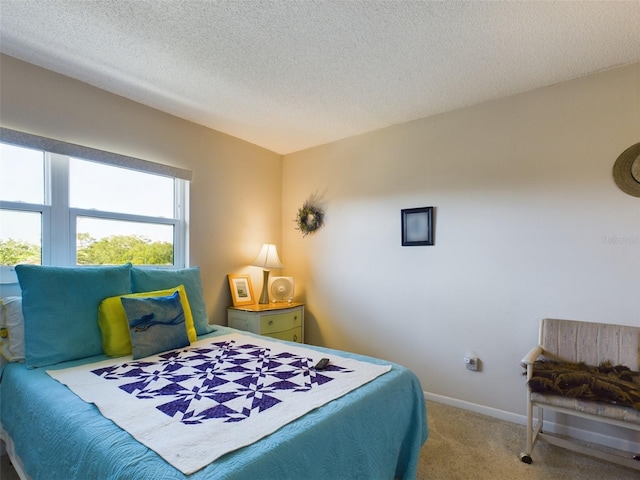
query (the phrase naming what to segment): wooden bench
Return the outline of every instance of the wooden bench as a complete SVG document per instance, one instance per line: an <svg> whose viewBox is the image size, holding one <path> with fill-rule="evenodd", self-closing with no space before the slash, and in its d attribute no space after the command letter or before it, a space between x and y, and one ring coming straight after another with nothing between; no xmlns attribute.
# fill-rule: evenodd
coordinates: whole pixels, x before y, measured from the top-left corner
<svg viewBox="0 0 640 480"><path fill-rule="evenodd" d="M558 319L542 319L540 326L539 344L530 350L521 362L527 369L527 382L533 375L533 368L535 360L548 360L597 366L609 361L612 365L624 365L634 371L640 370L640 327L627 326ZM532 463L531 455L538 439L542 439L552 444L632 468L640 470L640 456L632 453L602 449L577 442L573 439L549 433L543 431L543 410L550 410L593 420L640 432L640 410L627 406L560 395L534 392L527 388L527 416L526 449L521 455L521 460L526 463ZM534 426L534 407L537 407L537 421ZM640 383L640 377L635 376L633 381Z"/></svg>

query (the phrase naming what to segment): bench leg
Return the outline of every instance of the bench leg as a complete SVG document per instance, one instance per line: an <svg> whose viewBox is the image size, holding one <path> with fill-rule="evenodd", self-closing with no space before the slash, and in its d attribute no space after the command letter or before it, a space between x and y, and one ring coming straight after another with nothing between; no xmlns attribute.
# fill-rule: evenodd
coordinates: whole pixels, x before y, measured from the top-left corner
<svg viewBox="0 0 640 480"><path fill-rule="evenodd" d="M526 447L525 451L520 454L520 458L523 463L532 464L532 459L531 455L536 443L538 435L541 431L543 420L543 410L539 405L537 409L538 417L535 427L533 421L533 404L531 400L531 394L528 390L527 395L527 406Z"/></svg>

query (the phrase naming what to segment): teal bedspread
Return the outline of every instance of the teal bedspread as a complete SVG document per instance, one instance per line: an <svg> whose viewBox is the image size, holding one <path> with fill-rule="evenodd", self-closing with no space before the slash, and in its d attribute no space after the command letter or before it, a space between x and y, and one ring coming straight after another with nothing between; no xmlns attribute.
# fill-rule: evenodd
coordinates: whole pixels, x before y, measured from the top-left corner
<svg viewBox="0 0 640 480"><path fill-rule="evenodd" d="M420 449L427 437L426 408L420 383L412 372L393 363L391 371L352 392L313 411L253 444L225 455L201 470L187 477L99 413L95 406L84 402L67 388L47 375L44 369L28 369L22 364L9 364L4 367L0 384L0 419L3 429L13 440L16 454L21 458L27 473L34 479L194 479L238 480L249 479L315 479L414 479ZM98 361L107 357L99 356L56 366L60 368ZM390 363L367 357L340 352L346 356L376 363ZM204 336L209 337L236 331L225 327L216 327L216 332ZM333 351L307 345L330 355Z"/></svg>

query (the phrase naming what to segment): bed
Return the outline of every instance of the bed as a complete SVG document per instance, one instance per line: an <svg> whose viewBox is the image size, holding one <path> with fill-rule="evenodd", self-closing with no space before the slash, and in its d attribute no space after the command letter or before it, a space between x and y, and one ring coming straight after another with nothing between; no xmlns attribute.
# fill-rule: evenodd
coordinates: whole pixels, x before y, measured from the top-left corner
<svg viewBox="0 0 640 480"><path fill-rule="evenodd" d="M68 331L69 325L60 324L56 328L33 321L39 308L35 297L58 295L80 288L84 302L92 303L88 297L105 298L115 292L87 291L86 279L59 281L73 270L52 271L56 279L54 287L49 274L46 282L30 282L31 270L21 278L23 309L25 315L26 362L11 362L3 366L0 380L0 434L21 477L38 479L100 478L101 479L415 479L420 446L427 440L426 409L421 385L413 373L401 366L374 358L307 345L303 347L317 353L317 356L348 360L386 367L386 372L317 408L314 408L254 442L231 451L187 476L48 373L101 364L119 359L100 353L65 359L63 344L52 347L55 353L28 351L43 347L32 331L35 325L64 344L59 331ZM138 271L137 281L125 282L115 290L119 295L173 287L179 283L187 286L198 339L193 345L221 343L222 340L238 335L261 343L265 338L223 326L209 326L198 318L202 304L198 270L190 269L186 277L184 272L162 273L162 281L147 282ZM276 340L268 340L276 347L294 352L300 345ZM46 366L32 365L28 360L30 353ZM201 446L222 441L213 434ZM51 323L56 307L43 319ZM60 308L69 311L69 299L67 297ZM127 278L137 278L128 265Z"/></svg>

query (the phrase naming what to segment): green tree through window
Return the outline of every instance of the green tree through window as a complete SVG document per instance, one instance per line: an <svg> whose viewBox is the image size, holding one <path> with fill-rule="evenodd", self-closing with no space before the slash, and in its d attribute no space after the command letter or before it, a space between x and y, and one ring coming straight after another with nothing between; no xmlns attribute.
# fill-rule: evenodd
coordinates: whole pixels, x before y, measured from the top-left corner
<svg viewBox="0 0 640 480"><path fill-rule="evenodd" d="M135 265L173 265L173 245L168 242L154 242L140 235L116 235L96 240L85 233L79 233L78 241L77 264L82 265L111 265L129 262Z"/></svg>
<svg viewBox="0 0 640 480"><path fill-rule="evenodd" d="M11 266L21 263L34 264L41 264L41 250L39 245L37 245L23 241L17 241L11 238L7 240L0 240L0 265Z"/></svg>
<svg viewBox="0 0 640 480"><path fill-rule="evenodd" d="M135 235L117 235L96 240L86 233L78 233L78 265L114 265L130 262L135 265L173 265L173 245L168 242L153 242L143 236ZM40 246L26 242L10 240L0 240L0 265L12 266L21 263L34 264L40 264Z"/></svg>

